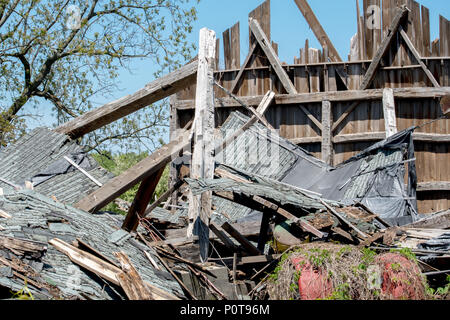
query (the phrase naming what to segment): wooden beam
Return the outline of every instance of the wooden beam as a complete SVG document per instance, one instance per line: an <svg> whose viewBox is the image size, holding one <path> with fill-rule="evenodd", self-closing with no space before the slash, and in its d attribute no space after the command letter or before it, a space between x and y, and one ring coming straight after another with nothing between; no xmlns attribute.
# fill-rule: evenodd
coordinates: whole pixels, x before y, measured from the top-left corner
<svg viewBox="0 0 450 320"><path fill-rule="evenodd" d="M385 132L362 132L364 133L348 134L344 134L338 135L333 138L333 143L337 144L342 143L367 142L372 141L378 141L383 140L387 137ZM422 133L418 133L414 132L413 136L414 141L416 141L442 143L442 142L446 143L450 142L450 134L444 134ZM297 142L296 139L293 141ZM312 141L311 143L316 141Z"/></svg>
<svg viewBox="0 0 450 320"><path fill-rule="evenodd" d="M13 252L24 254L31 254L39 252L43 252L47 249L45 245L41 243L38 243L33 241L0 235L0 248L5 248Z"/></svg>
<svg viewBox="0 0 450 320"><path fill-rule="evenodd" d="M436 181L434 182L424 182L418 183L417 187L417 191L450 191L450 181Z"/></svg>
<svg viewBox="0 0 450 320"><path fill-rule="evenodd" d="M420 220L404 226L404 227L411 228L435 228L446 229L450 228L450 210L446 210L446 211L440 213L434 214L431 216L425 217L421 219Z"/></svg>
<svg viewBox="0 0 450 320"><path fill-rule="evenodd" d="M372 81L375 76L376 71L379 66L381 60L386 53L392 41L400 26L403 19L408 13L408 10L405 6L403 9L397 8L396 14L389 28L388 34L384 38L367 71L360 86L360 90L364 90L368 88Z"/></svg>
<svg viewBox="0 0 450 320"><path fill-rule="evenodd" d="M233 242L232 240L228 238L228 236L214 224L210 224L210 229L222 242L227 248L233 252L237 251L238 248L237 247Z"/></svg>
<svg viewBox="0 0 450 320"><path fill-rule="evenodd" d="M364 90L368 88L375 76L375 72L379 66L381 60L386 53L403 19L407 15L408 9L405 7L401 8L403 9L397 8L397 12L389 28L388 33L383 40L367 71L364 77L360 86L360 90ZM332 132L336 131L338 127L359 104L359 101L356 101L349 106L334 123L332 128Z"/></svg>
<svg viewBox="0 0 450 320"><path fill-rule="evenodd" d="M339 213L326 203L322 200L320 198L320 201L327 209L329 213L330 213L347 226L354 230L357 234L363 238L363 239L368 238L368 235L363 232L346 219Z"/></svg>
<svg viewBox="0 0 450 320"><path fill-rule="evenodd" d="M157 207L163 202L169 198L171 194L178 190L183 184L185 182L182 180L178 180L175 184L155 201L152 205L147 208L142 216L145 217L148 215Z"/></svg>
<svg viewBox="0 0 450 320"><path fill-rule="evenodd" d="M323 126L322 123L317 120L315 116L311 114L311 113L306 107L301 104L299 106L300 108L307 117L322 131L323 130Z"/></svg>
<svg viewBox="0 0 450 320"><path fill-rule="evenodd" d="M251 243L243 236L233 227L227 222L226 222L222 225L222 229L223 229L242 245L244 249L248 252L253 255L257 255L261 254L260 250L257 248Z"/></svg>
<svg viewBox="0 0 450 320"><path fill-rule="evenodd" d="M322 103L323 99L331 102L362 101L382 100L383 94L383 89L368 89L366 90L355 90L328 92L302 93L293 95L289 94L283 94L275 95L274 101L274 105ZM440 98L450 94L450 87L442 87L438 88L430 87L412 87L410 88L394 88L393 90L395 99L411 99ZM216 108L231 108L242 107L242 104L229 97L225 98L216 99ZM248 106L258 106L264 96L260 95L258 96L252 96L240 97L239 99ZM195 109L195 100L183 100L176 104L177 110L191 110Z"/></svg>
<svg viewBox="0 0 450 320"><path fill-rule="evenodd" d="M321 143L322 141L322 137L318 136L314 137L307 137L297 138L287 139L292 143L297 145L302 144L306 144Z"/></svg>
<svg viewBox="0 0 450 320"><path fill-rule="evenodd" d="M295 0L296 4L302 13L316 37L324 49L327 46L330 59L335 62L340 62L342 60L338 53L333 44L326 33L306 0Z"/></svg>
<svg viewBox="0 0 450 320"><path fill-rule="evenodd" d="M200 30L199 51L196 94L196 104L194 126L194 135L193 139L194 145L190 175L191 179L200 179L198 178L212 179L214 175L214 162L213 147L215 122L214 97L214 70L215 48L216 37L214 31L204 28ZM200 252L200 257L203 262L207 261L209 246L209 222L211 214L212 196L212 192L205 192L200 195L195 196L190 193L189 198L189 209L188 213L189 221L188 225L187 236L191 237L194 233L199 236Z"/></svg>
<svg viewBox="0 0 450 320"><path fill-rule="evenodd" d="M331 103L327 100L322 101L322 135L321 150L322 160L329 165L333 165L333 145L331 128L332 124L332 118Z"/></svg>
<svg viewBox="0 0 450 320"><path fill-rule="evenodd" d="M234 94L236 94L238 90L238 86L241 80L242 80L242 76L244 72L254 53L257 46L257 43L254 43L251 47L248 54L235 79L231 87L230 92Z"/></svg>
<svg viewBox="0 0 450 320"><path fill-rule="evenodd" d="M442 142L446 142L446 143L450 142L450 134L442 134L424 133L417 132L413 133L413 137L414 141L433 142L438 143Z"/></svg>
<svg viewBox="0 0 450 320"><path fill-rule="evenodd" d="M383 91L383 111L385 123L385 127L386 137L387 138L397 133L396 115L395 110L394 91L390 88L385 88Z"/></svg>
<svg viewBox="0 0 450 320"><path fill-rule="evenodd" d="M345 134L338 135L334 137L333 138L333 143L337 144L344 143L364 142L369 141L376 141L383 140L387 137L385 132L371 132L373 133L365 132L367 133Z"/></svg>
<svg viewBox="0 0 450 320"><path fill-rule="evenodd" d="M286 72L283 68L280 61L267 37L258 22L258 21L252 18L249 18L249 23L251 30L255 37L258 43L263 50L280 81L286 90L290 94L296 94L297 92L289 77Z"/></svg>
<svg viewBox="0 0 450 320"><path fill-rule="evenodd" d="M127 215L124 220L121 228L131 232L136 230L139 224L139 218L144 218L144 213L149 203L150 202L165 168L163 167L156 172L151 176L147 178L142 181L137 192L130 208Z"/></svg>
<svg viewBox="0 0 450 320"><path fill-rule="evenodd" d="M270 210L264 210L260 226L258 241L257 248L262 252L264 252L265 247L266 243L268 240L268 235L270 220L274 213Z"/></svg>
<svg viewBox="0 0 450 320"><path fill-rule="evenodd" d="M286 210L271 202L258 196L253 196L252 199L258 203L282 216L296 224L304 231L311 233L316 236L323 239L325 235L310 224L304 220L295 216Z"/></svg>
<svg viewBox="0 0 450 320"><path fill-rule="evenodd" d="M415 58L419 63L421 67L429 79L432 83L434 87L440 87L439 83L437 81L433 75L424 63L419 53L412 42L411 41L406 33L401 26L399 26L400 34L410 50L413 54Z"/></svg>
<svg viewBox="0 0 450 320"><path fill-rule="evenodd" d="M151 293L148 289L143 280L136 269L131 262L128 256L123 252L116 252L115 255L119 261L121 265L123 272L117 273L117 278L120 284L127 296L129 300L154 300L154 299Z"/></svg>
<svg viewBox="0 0 450 320"><path fill-rule="evenodd" d="M74 206L79 209L90 212L96 212L128 190L138 183L151 176L156 172L163 168L175 157L183 150L190 149L191 140L190 136L184 135L157 150L151 155L140 162L120 175L112 179L107 183L78 202Z"/></svg>
<svg viewBox="0 0 450 320"><path fill-rule="evenodd" d="M76 264L94 273L100 277L116 285L120 286L120 282L118 280L116 275L122 272L120 269L114 266L91 254L83 251L57 238L49 240L49 244L53 245L57 250L68 256L69 259Z"/></svg>
<svg viewBox="0 0 450 320"><path fill-rule="evenodd" d="M134 112L155 102L165 98L191 85L195 80L198 66L198 62L194 61L171 73L148 84L142 89L130 95L123 97L84 114L56 128L55 131L61 133L66 134L74 138L79 138L86 134L102 127Z"/></svg>

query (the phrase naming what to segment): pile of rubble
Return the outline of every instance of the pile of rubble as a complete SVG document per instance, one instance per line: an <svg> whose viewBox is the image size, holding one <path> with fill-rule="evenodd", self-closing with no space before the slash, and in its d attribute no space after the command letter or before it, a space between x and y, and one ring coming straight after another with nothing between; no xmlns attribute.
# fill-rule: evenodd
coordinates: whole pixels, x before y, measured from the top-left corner
<svg viewBox="0 0 450 320"><path fill-rule="evenodd" d="M214 179L189 179L190 165L188 152L172 162L180 173L180 181L154 204L146 208L144 216L138 217L138 227L130 232L123 229L124 217L110 212L89 213L76 207L81 200L111 181L114 177L104 170L69 137L43 128L35 130L1 152L0 239L0 298L8 298L25 287L34 299L360 299L427 299L427 286L441 286L449 271L450 243L450 211L442 212L421 219L417 213L415 196L416 178L412 137L413 127L376 144L336 167L331 167L279 136L274 131L238 112L233 112L217 133ZM206 192L212 193L212 213L206 230L198 221L193 228L194 236L187 237L189 225L189 198ZM172 193L177 203L167 200Z"/></svg>

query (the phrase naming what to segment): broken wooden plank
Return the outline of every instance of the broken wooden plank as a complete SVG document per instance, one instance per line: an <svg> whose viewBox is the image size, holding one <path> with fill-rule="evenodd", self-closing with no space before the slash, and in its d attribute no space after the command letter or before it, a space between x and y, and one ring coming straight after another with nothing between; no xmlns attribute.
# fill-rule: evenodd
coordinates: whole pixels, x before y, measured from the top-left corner
<svg viewBox="0 0 450 320"><path fill-rule="evenodd" d="M56 128L55 131L61 133L69 135L73 138L79 138L86 134L102 127L134 112L155 102L170 96L175 93L191 85L195 80L198 67L198 62L194 61L169 74L146 85L143 89L97 108L82 115Z"/></svg>
<svg viewBox="0 0 450 320"><path fill-rule="evenodd" d="M131 262L127 255L123 252L114 252L115 255L119 261L121 265L123 271L116 276L120 284L127 296L129 300L154 300L153 296L145 284L143 280L136 269Z"/></svg>
<svg viewBox="0 0 450 320"><path fill-rule="evenodd" d="M144 159L134 166L111 180L95 191L84 198L74 205L77 208L91 213L96 212L141 181L151 176L156 172L163 168L175 157L182 151L190 149L191 140L190 136L182 136L157 150L151 155Z"/></svg>
<svg viewBox="0 0 450 320"><path fill-rule="evenodd" d="M116 275L122 272L121 269L114 266L91 254L81 250L57 238L49 240L49 244L53 245L57 250L68 256L69 259L76 264L94 273L100 277L112 283L120 286L120 283Z"/></svg>
<svg viewBox="0 0 450 320"><path fill-rule="evenodd" d="M406 33L401 26L399 26L399 30L401 35L403 39L414 56L415 58L418 62L428 78L430 80L434 87L440 87L439 83L437 81L434 76L427 67L422 60L422 58L412 42L411 41Z"/></svg>
<svg viewBox="0 0 450 320"><path fill-rule="evenodd" d="M168 199L170 195L179 189L184 183L184 181L182 180L178 180L173 186L162 195L153 203L147 208L142 216L145 217L148 215L157 207L163 202Z"/></svg>
<svg viewBox="0 0 450 320"><path fill-rule="evenodd" d="M195 296L186 286L183 282L174 272L162 257L155 251L155 254L159 259L168 272L171 274L181 287L185 293L186 294L192 299L194 300L198 300Z"/></svg>
<svg viewBox="0 0 450 320"><path fill-rule="evenodd" d="M280 254L276 254L272 255L261 255L257 256L241 257L238 262L239 265L251 264L258 263L266 263L279 258L283 255Z"/></svg>
<svg viewBox="0 0 450 320"><path fill-rule="evenodd" d="M323 48L327 47L329 55L332 61L337 62L343 61L342 60L334 46L317 18L306 0L294 0L299 9L302 13L316 37L318 41L319 41Z"/></svg>
<svg viewBox="0 0 450 320"><path fill-rule="evenodd" d="M236 240L242 245L245 250L251 254L256 255L257 255L261 254L260 250L259 250L243 236L233 227L227 222L225 222L221 227Z"/></svg>
<svg viewBox="0 0 450 320"><path fill-rule="evenodd" d="M36 254L36 252L39 256L48 248L43 244L28 240L15 238L2 235L0 235L0 248L5 248L12 251L18 255L22 255L26 253L32 254Z"/></svg>
<svg viewBox="0 0 450 320"><path fill-rule="evenodd" d="M308 222L302 219L295 216L286 210L271 202L258 196L253 196L253 200L270 209L281 215L287 219L298 225L302 230L311 233L320 238L324 238L325 234L318 230Z"/></svg>
<svg viewBox="0 0 450 320"><path fill-rule="evenodd" d="M172 252L166 250L160 247L155 247L155 249L160 251L160 252L173 260L183 263L192 267L197 270L216 278L217 276L212 273L211 272L200 265L196 263L190 262L192 261L187 260L180 256Z"/></svg>
<svg viewBox="0 0 450 320"><path fill-rule="evenodd" d="M289 212L275 204L270 201L256 195L251 197L246 201L242 201L239 199L235 198L232 192L214 192L217 196L221 197L248 207L252 209L256 208L250 204L251 201L263 207L271 210L275 213L279 214L296 224L302 229L315 235L320 238L324 238L325 234L319 231L306 221L295 216ZM218 175L224 174L222 176L239 182L246 183L250 183L252 182L242 178L229 172L225 174L218 172Z"/></svg>
<svg viewBox="0 0 450 320"><path fill-rule="evenodd" d="M360 243L358 246L360 247L364 247L372 245L372 243L384 237L384 232L377 232L372 236L361 242Z"/></svg>
<svg viewBox="0 0 450 320"><path fill-rule="evenodd" d="M102 187L102 183L100 182L91 175L85 170L82 168L72 160L69 157L65 156L64 155L64 159L70 163L71 165L82 173L97 185L97 186Z"/></svg>
<svg viewBox="0 0 450 320"><path fill-rule="evenodd" d="M165 168L163 167L156 172L151 176L143 180L140 185L130 208L124 220L122 225L122 229L129 231L135 231L139 224L139 219L144 217L144 213L149 203L150 202Z"/></svg>
<svg viewBox="0 0 450 320"><path fill-rule="evenodd" d="M320 202L326 207L329 212L333 215L340 221L352 229L360 236L363 238L368 238L368 235L367 235L363 232L360 230L346 219L339 213L321 199L320 198Z"/></svg>
<svg viewBox="0 0 450 320"><path fill-rule="evenodd" d="M74 243L74 246L78 248L79 249L94 255L95 256L106 261L112 265L118 268L120 267L117 263L112 260L87 243L78 237Z"/></svg>
<svg viewBox="0 0 450 320"><path fill-rule="evenodd" d="M116 285L121 286L119 281L117 275L123 272L120 268L105 261L99 258L94 255L79 249L59 239L56 238L49 240L49 244L53 245L57 250L68 256L69 259L74 263L94 273L100 277ZM154 300L179 300L178 298L171 294L144 281L153 296Z"/></svg>
<svg viewBox="0 0 450 320"><path fill-rule="evenodd" d="M258 43L263 50L280 81L286 90L290 94L296 94L297 92L289 77L286 72L283 68L279 59L266 35L259 24L258 21L252 18L249 18L249 23L251 30L255 37Z"/></svg>

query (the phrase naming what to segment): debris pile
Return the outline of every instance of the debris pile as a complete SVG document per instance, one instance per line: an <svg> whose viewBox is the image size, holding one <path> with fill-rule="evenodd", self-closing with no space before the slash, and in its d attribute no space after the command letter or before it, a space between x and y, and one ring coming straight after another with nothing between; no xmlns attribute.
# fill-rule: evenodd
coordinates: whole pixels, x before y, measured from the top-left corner
<svg viewBox="0 0 450 320"><path fill-rule="evenodd" d="M269 24L259 24L267 17L269 0L249 15L251 49L245 63L233 72L232 79L214 70L216 34L207 28L200 31L199 57L187 65L151 83L135 93L86 113L53 130L37 128L0 152L0 299L26 293L33 299L118 299L141 300L212 299L220 300L279 299L431 299L448 297L450 286L446 282L450 269L450 211L448 207L428 215L419 214L419 192L442 191L437 202L447 201L448 181L419 183L418 172L432 171L433 162L424 166L424 144L433 143L432 150L448 150L434 145L450 141L448 134L420 131L426 126L447 123L447 99L442 99L442 111L432 120L421 125L410 124L397 131L394 98L406 99L408 110L418 110L407 99L419 99L421 105L435 107L437 98L450 94L450 87L441 87L424 62L439 66L435 74L448 67L448 56L423 61L401 25L416 26L406 19L411 9L391 7L391 24L384 22L385 36L368 59L348 65L342 62L322 28L313 28L325 43L324 52L302 49L303 63L309 52L320 54L321 62L287 66L280 62L276 52L277 45L267 38ZM196 97L172 106L171 141L117 177L98 165L79 143L82 136L163 98L183 93L188 95L193 87ZM383 99L379 119L385 119L385 132L359 132L347 117L361 102ZM293 117L318 128L321 135L288 139L272 126L282 108L297 110ZM434 87L391 89L379 80L404 69L425 70L423 84L430 82ZM394 49L411 51L421 65L387 67L385 59L394 36L403 38L407 46ZM104 207L138 184L139 188L132 203L117 201L127 216L101 211ZM265 96L237 96L241 82L253 82L265 90ZM152 203L159 180L168 164L171 170L171 180L167 191ZM333 166L333 145L352 143L351 155ZM320 144L321 160L303 147L310 143ZM266 61L268 65L252 67L250 78L244 79L248 63ZM311 11L305 0L295 2L303 13ZM268 76L269 90L254 73ZM314 15L304 14L309 24L319 25ZM350 123L350 134L333 134ZM371 126L374 108L363 112ZM320 118L313 115L311 102L315 112L321 107ZM378 79L375 72L379 69L386 74ZM188 114L192 104L195 115ZM350 90L357 82L359 90ZM422 144L415 151L416 140Z"/></svg>

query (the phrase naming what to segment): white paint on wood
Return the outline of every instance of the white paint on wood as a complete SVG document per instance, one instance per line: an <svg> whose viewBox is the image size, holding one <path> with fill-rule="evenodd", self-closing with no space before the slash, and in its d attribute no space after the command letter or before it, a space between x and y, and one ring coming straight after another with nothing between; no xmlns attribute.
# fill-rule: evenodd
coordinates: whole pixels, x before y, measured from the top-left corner
<svg viewBox="0 0 450 320"><path fill-rule="evenodd" d="M394 93L393 89L389 88L385 88L383 91L383 108L385 123L386 138L387 138L397 133L396 115L395 108Z"/></svg>
<svg viewBox="0 0 450 320"><path fill-rule="evenodd" d="M332 137L331 126L331 105L330 101L324 100L322 103L322 141L321 146L322 160L329 165L332 165L333 155Z"/></svg>
<svg viewBox="0 0 450 320"><path fill-rule="evenodd" d="M192 158L190 177L194 179L203 178L212 179L214 175L214 158L213 154L214 146L214 130L215 126L214 119L214 75L215 45L216 39L215 32L204 28L200 32L198 63L196 95L196 100L195 117L193 130L194 136L194 148ZM191 237L196 233L202 242L202 236L199 232L206 233L202 235L209 239L209 232L208 227L211 214L212 196L212 192L206 192L198 196L190 195L189 210L188 214L189 220L187 236ZM201 259L206 261L207 255L207 246L206 251L201 249ZM202 228L194 228L195 224Z"/></svg>

